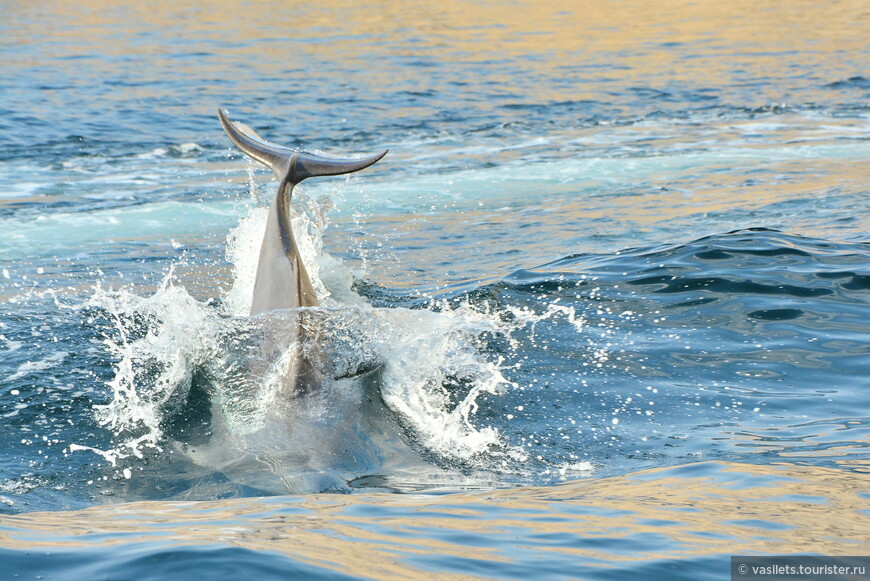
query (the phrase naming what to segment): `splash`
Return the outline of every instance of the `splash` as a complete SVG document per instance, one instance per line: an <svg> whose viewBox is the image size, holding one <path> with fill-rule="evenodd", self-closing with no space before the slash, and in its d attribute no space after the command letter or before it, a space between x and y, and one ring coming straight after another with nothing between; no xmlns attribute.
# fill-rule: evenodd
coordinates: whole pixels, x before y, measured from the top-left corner
<svg viewBox="0 0 870 581"><path fill-rule="evenodd" d="M96 309L110 320L113 332L105 334L103 345L110 359L114 361L114 377L108 383L112 399L106 404L95 406L96 418L100 424L110 429L116 435L116 449L109 451L95 451L115 464L117 460L133 456L141 458L147 448L160 449L163 434L161 425L169 405L183 398L190 386L193 369L212 351L215 318L209 306L196 300L181 287L173 283L173 271L169 270L156 294L146 297L137 296L131 288L105 289L98 285L85 307Z"/></svg>
<svg viewBox="0 0 870 581"><path fill-rule="evenodd" d="M413 424L429 448L444 456L453 456L467 460L485 450L495 450L502 444L498 430L493 427L477 428L472 420L478 409L477 398L483 394L500 394L510 385L499 369L502 360L495 362L483 360L472 341L481 332L502 332L494 321L475 309L462 308L455 310L438 312L422 311L402 313L394 329L393 340L386 347L386 367L384 375L384 400ZM455 402L446 386L452 383L471 385L470 389Z"/></svg>
<svg viewBox="0 0 870 581"><path fill-rule="evenodd" d="M112 325L102 344L114 366L114 377L108 382L111 398L106 404L96 406L96 419L115 435L115 450L91 450L129 474L131 466L150 450L160 451L173 440L166 430L167 421L184 409L198 374L205 377L205 389L212 401L211 412L231 435L240 439L263 428L270 413L286 398L280 380L298 349L309 348L290 339L278 343L277 351L265 361L260 350L264 341L286 336L275 324L276 317L248 317L267 210L254 204L259 194L253 187L247 213L227 237L226 258L233 266L233 285L216 304L198 301L177 281L171 268L155 293L143 298L133 288L111 289L97 287L87 306L98 309ZM353 375L363 369L379 367L379 397L418 446L446 462L472 463L523 459L525 453L506 444L498 429L477 419L481 395L497 396L516 386L504 377L504 359L488 359L478 341L482 335L509 337L515 329L561 314L580 324L572 309L555 304L544 314L517 313L511 318L468 303L457 305L432 301L428 308L376 308L351 290L356 273L323 249L323 237L332 203L328 198L315 199L300 193L295 197L291 218L300 252L322 306L279 315L287 325L304 314L304 322L329 355L331 370L338 376Z"/></svg>

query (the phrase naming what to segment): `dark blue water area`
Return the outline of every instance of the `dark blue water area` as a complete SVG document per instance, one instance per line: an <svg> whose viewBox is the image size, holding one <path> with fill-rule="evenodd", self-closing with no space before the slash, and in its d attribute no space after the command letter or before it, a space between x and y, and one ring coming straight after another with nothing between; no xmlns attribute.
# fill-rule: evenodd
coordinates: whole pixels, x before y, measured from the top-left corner
<svg viewBox="0 0 870 581"><path fill-rule="evenodd" d="M355 579L359 577L346 575L293 561L280 554L217 545L185 548L151 542L125 544L121 549L105 549L26 552L0 549L0 558L10 579L40 579L61 581L65 580L92 579L110 580L141 579L157 580L166 579L225 579L229 576L254 575L261 579Z"/></svg>
<svg viewBox="0 0 870 581"><path fill-rule="evenodd" d="M378 576L363 574L349 575L291 559L277 552L255 551L229 546L176 547L155 542L127 543L119 549L85 549L50 551L20 551L0 550L0 555L10 579L42 579L54 581L72 581L86 578L103 580L222 579L238 575L255 575L260 579L370 579ZM689 563L675 559L662 559L635 566L618 566L605 562L572 566L568 563L533 557L521 565L513 564L500 566L491 562L431 555L407 559L408 564L423 572L509 579L527 579L531 576L552 579L609 579L665 578L682 580L730 578L730 560L727 556L697 560ZM634 538L631 543L643 543L642 539ZM595 543L588 541L587 546L594 548Z"/></svg>
<svg viewBox="0 0 870 581"><path fill-rule="evenodd" d="M129 543L119 550L94 549L90 550L22 552L1 550L0 557L13 579L43 579L57 581L88 579L122 580L127 579L222 579L235 575L256 575L261 579L349 579L372 578L365 575L347 575L292 560L281 554L218 545L184 548L151 543ZM578 567L572 572L566 571L564 563L533 559L521 566L513 565L499 567L490 562L476 562L472 559L448 559L432 556L409 559L409 563L422 571L445 574L492 576L508 579L526 579L532 576L560 579L577 578L578 574L587 579L623 579L650 578L695 579L701 577L713 579L728 578L727 574L708 576L710 570L727 571L727 558L705 559L688 564L677 560L661 560L634 567L614 567L602 561L599 571L593 566ZM632 539L631 543L644 542L640 539Z"/></svg>

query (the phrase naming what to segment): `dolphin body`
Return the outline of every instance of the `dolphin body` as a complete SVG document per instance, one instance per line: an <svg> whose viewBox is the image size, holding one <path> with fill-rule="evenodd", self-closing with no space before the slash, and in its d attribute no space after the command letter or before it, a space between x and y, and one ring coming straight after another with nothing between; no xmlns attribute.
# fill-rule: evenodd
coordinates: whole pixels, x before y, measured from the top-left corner
<svg viewBox="0 0 870 581"><path fill-rule="evenodd" d="M217 110L223 127L230 139L243 153L272 169L279 182L276 195L270 207L264 236L260 251L250 314L254 315L278 309L294 309L318 306L316 294L298 251L288 211L294 187L303 180L310 177L339 175L355 172L374 164L386 155L387 150L375 155L358 159L331 159L303 152L295 152L285 147L268 142L249 127L241 123L230 121L222 109ZM324 379L323 361L313 361L304 355L299 347L304 339L303 317L297 316L296 332L289 339L297 341L297 355L287 371L286 382L295 394L309 391ZM268 349L264 356L269 359L275 349Z"/></svg>
<svg viewBox="0 0 870 581"><path fill-rule="evenodd" d="M244 329L246 341L228 341L229 351L245 362L247 379L239 381L224 373L225 361L205 377L216 377L216 390L200 386L210 403L198 409L191 402L177 414L181 422L174 436L192 465L185 465L193 482L227 479L247 492L264 493L309 492L350 489L361 476L366 484L384 468L418 474L419 456L408 447L402 430L381 399L378 368L337 373L326 354L322 327L331 314L302 308L319 306L316 294L299 254L288 211L294 187L305 178L346 174L364 169L381 159L388 151L360 159L330 159L269 143L246 125L229 120L223 110L217 112L228 137L245 154L272 169L278 180L277 194L271 204L260 252L250 314L255 317L248 321L229 321L230 329ZM246 404L272 389L277 390L263 402L255 403L258 413L249 418ZM189 494L209 494L208 488L198 492L198 483ZM218 475L201 474L200 468Z"/></svg>

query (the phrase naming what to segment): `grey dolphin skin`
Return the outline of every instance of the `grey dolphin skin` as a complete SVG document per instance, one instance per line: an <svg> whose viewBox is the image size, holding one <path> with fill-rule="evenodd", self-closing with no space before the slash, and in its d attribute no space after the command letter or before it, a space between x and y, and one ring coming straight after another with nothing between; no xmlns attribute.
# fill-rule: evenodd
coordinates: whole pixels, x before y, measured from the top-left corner
<svg viewBox="0 0 870 581"><path fill-rule="evenodd" d="M222 110L218 108L218 114L224 130L235 145L248 156L271 168L279 182L276 196L271 205L259 258L251 310L251 316L270 310L317 306L318 302L312 285L299 254L292 230L288 211L293 189L297 184L308 177L341 175L358 171L375 163L385 156L387 151L360 159L331 159L303 152L295 152L285 147L269 143L247 126L241 123L230 121Z"/></svg>

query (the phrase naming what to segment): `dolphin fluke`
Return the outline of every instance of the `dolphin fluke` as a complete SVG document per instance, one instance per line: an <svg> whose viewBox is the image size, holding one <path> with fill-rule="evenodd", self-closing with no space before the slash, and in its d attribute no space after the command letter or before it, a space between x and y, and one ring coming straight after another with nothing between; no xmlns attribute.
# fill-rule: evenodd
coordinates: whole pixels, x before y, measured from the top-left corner
<svg viewBox="0 0 870 581"><path fill-rule="evenodd" d="M268 142L246 125L228 120L223 110L218 109L219 118L225 131L236 146L250 157L271 168L280 182L295 185L308 177L341 175L358 171L370 166L385 156L388 150L371 156L359 159L333 159L302 152L295 152L285 147Z"/></svg>
<svg viewBox="0 0 870 581"><path fill-rule="evenodd" d="M389 152L386 150L378 154L359 159L343 159L327 158L306 153L298 153L293 173L294 178L293 183L297 183L309 177L341 175L358 171L369 167L384 157Z"/></svg>

